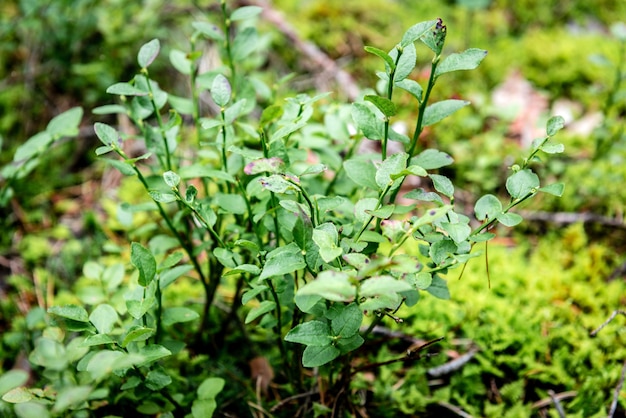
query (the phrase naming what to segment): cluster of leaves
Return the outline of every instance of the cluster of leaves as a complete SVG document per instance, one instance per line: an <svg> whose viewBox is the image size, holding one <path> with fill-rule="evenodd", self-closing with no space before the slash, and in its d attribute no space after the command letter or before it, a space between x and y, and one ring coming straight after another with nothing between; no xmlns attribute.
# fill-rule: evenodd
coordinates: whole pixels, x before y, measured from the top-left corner
<svg viewBox="0 0 626 418"><path fill-rule="evenodd" d="M308 398L320 400L317 407L352 408L349 390L354 370L352 360L376 326L404 306L413 307L424 291L443 299L450 297L444 275L481 254L472 250L475 244L495 238L489 230L497 224L513 227L523 220L511 210L541 192L561 195L562 184L542 185L532 168L540 153L552 154L564 151L552 138L564 125L561 117L549 119L545 137L535 141L528 156L512 168L505 184L510 198L504 203L495 195L480 196L473 209L474 220L455 207L453 182L437 170L454 162L449 155L436 149L418 150L418 139L424 130L470 103L456 98L430 103L432 88L449 73L477 68L487 52L475 48L443 56L447 29L439 19L411 26L391 52L368 46L365 50L381 59L379 92L371 92L350 106L329 102L326 95L300 95L259 108L260 99L271 100L275 92L243 64L255 61L260 36L253 22L262 9L251 5L230 11L222 1L220 26L205 22L194 22L189 51L170 50L171 65L190 79L191 97L181 97L165 92L151 76L150 68L160 54L160 42L156 39L142 45L136 58L141 70L129 81L112 84L106 91L119 98L119 103L96 108L95 114L119 114L132 120L146 153L130 156L124 143L132 136L102 122L93 127L102 144L95 152L109 164L144 188L144 202L119 206L122 214L145 212L157 215L147 243L131 242L129 258L137 273L127 280L124 265L86 264L83 274L99 285L74 304L50 306L48 320L29 357L32 364L41 368L41 388L25 388L26 376L16 371L7 381L3 401L15 403L15 412L24 417L66 414L94 408L115 416L131 405L141 414L211 416L225 381L215 376L190 376L184 371L195 362L185 358L191 354L233 355L221 351L234 329L247 330L236 337L240 346L253 339L265 339L278 347L282 371L277 381L288 396L306 390L317 380L305 368L318 367L328 393L312 392ZM399 112L395 99L403 93L415 101L417 115L412 138L394 130L390 123ZM168 306L167 295L187 277L197 280L203 291L203 301ZM429 80L424 87L410 77L418 62L417 42L432 56ZM199 71L204 41L219 48L224 65L204 73ZM376 141L381 151L359 153L359 142ZM209 101L214 114L203 117L200 102ZM315 119L315 103L322 103L322 124ZM60 118L73 127L75 111ZM30 157L38 154L31 142L23 153ZM389 140L397 143L402 151L391 153ZM422 187L408 186L409 180L418 182ZM273 406L286 409L288 401Z"/></svg>
<svg viewBox="0 0 626 418"><path fill-rule="evenodd" d="M418 312L408 312L404 323L393 328L404 335L431 338L446 336L439 354L406 367L396 364L381 368L377 373L374 405L381 411L394 405L407 414L443 414L442 403L457 405L468 415L490 417L511 416L556 415L556 409L549 395L550 391L557 393L566 416L606 417L626 353L622 320L592 338L589 333L605 321L611 311L624 303L624 282L620 280L606 281L615 264L621 257L610 248L590 241L581 224L550 233L533 248L531 257L526 257L531 247L527 241L514 248L491 244L489 251L491 276L499 279L492 281L491 293L484 293L484 279L488 273L484 263L473 262L468 265L462 280L455 285L455 292L462 296L443 304L431 296L420 301L420 308L429 312L427 319ZM473 346L480 349L459 368L450 368L448 373L435 376L429 371L471 351ZM409 343L396 343L384 358L397 356ZM403 382L390 389L381 383L399 379ZM621 416L624 401L615 416Z"/></svg>

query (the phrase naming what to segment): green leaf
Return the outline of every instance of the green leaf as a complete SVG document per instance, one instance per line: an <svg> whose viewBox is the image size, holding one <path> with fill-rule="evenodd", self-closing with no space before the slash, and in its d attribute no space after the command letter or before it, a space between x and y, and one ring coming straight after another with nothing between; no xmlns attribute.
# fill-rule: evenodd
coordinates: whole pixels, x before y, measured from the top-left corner
<svg viewBox="0 0 626 418"><path fill-rule="evenodd" d="M121 351L105 350L101 350L97 352L90 358L85 370L91 375L92 379L98 381L109 376L116 370L126 368L132 366L133 361L129 361L131 358L126 354ZM141 358L140 356L135 359L139 362Z"/></svg>
<svg viewBox="0 0 626 418"><path fill-rule="evenodd" d="M2 396L11 390L20 386L25 385L29 378L29 373L24 370L16 369L12 369L0 375L0 396Z"/></svg>
<svg viewBox="0 0 626 418"><path fill-rule="evenodd" d="M309 367L309 368L321 366L330 362L339 356L341 353L339 349L332 345L325 346L307 346L304 351L302 357L302 363L304 367Z"/></svg>
<svg viewBox="0 0 626 418"><path fill-rule="evenodd" d="M460 53L455 53L451 54L441 61L436 69L435 74L436 77L449 72L461 70L471 70L477 68L487 54L487 51L475 48L471 48Z"/></svg>
<svg viewBox="0 0 626 418"><path fill-rule="evenodd" d="M294 299L297 307L303 312L307 313L316 314L318 309L326 310L325 302L321 296L315 295L310 295L296 294ZM320 316L324 312L318 312L321 314L315 316Z"/></svg>
<svg viewBox="0 0 626 418"><path fill-rule="evenodd" d="M79 132L78 128L83 115L83 109L80 107L74 107L54 117L47 125L46 130L52 137L59 138L65 136L76 136Z"/></svg>
<svg viewBox="0 0 626 418"><path fill-rule="evenodd" d="M176 188L180 182L180 180L181 180L179 175L172 171L167 171L163 173L163 178L165 182L168 186L172 188Z"/></svg>
<svg viewBox="0 0 626 418"><path fill-rule="evenodd" d="M226 77L219 73L214 79L210 90L211 96L213 100L218 106L223 107L227 105L230 100L231 96L231 87Z"/></svg>
<svg viewBox="0 0 626 418"><path fill-rule="evenodd" d="M94 130L97 136L104 145L110 146L113 144L118 144L121 140L121 139L117 131L112 127L104 123L96 122L94 125Z"/></svg>
<svg viewBox="0 0 626 418"><path fill-rule="evenodd" d="M216 25L204 22L193 22L192 25L193 28L210 39L217 41L224 41L224 35Z"/></svg>
<svg viewBox="0 0 626 418"><path fill-rule="evenodd" d="M172 49L169 54L169 59L173 67L181 73L185 75L190 75L192 70L192 62L186 53L182 51L176 49Z"/></svg>
<svg viewBox="0 0 626 418"><path fill-rule="evenodd" d="M247 19L254 17L258 15L263 11L262 7L256 6L244 6L234 10L230 17L230 21L235 21Z"/></svg>
<svg viewBox="0 0 626 418"><path fill-rule="evenodd" d="M115 309L110 305L106 304L100 304L94 309L89 317L90 322L96 327L97 331L101 334L107 334L111 332L119 318L117 313Z"/></svg>
<svg viewBox="0 0 626 418"><path fill-rule="evenodd" d="M413 222L413 229L419 228L424 225L430 224L441 217L445 216L449 211L453 209L453 205L446 205L441 207L433 209L429 209L420 217Z"/></svg>
<svg viewBox="0 0 626 418"><path fill-rule="evenodd" d="M332 343L332 337L331 330L328 323L316 320L305 322L296 326L287 333L284 340L288 342L297 343L309 346L326 346Z"/></svg>
<svg viewBox="0 0 626 418"><path fill-rule="evenodd" d="M197 391L198 399L204 400L213 399L222 391L224 387L226 382L223 378L215 377L209 377L204 380L198 388Z"/></svg>
<svg viewBox="0 0 626 418"><path fill-rule="evenodd" d="M542 192L546 193L559 197L561 197L563 194L565 186L563 183L555 183L539 188L538 190Z"/></svg>
<svg viewBox="0 0 626 418"><path fill-rule="evenodd" d="M474 208L476 219L480 221L487 220L495 219L503 210L502 204L496 196L489 194L481 197L475 204Z"/></svg>
<svg viewBox="0 0 626 418"><path fill-rule="evenodd" d="M217 408L217 404L215 399L197 399L193 401L191 410L192 414L192 418L212 418L214 413Z"/></svg>
<svg viewBox="0 0 626 418"><path fill-rule="evenodd" d="M8 403L15 404L20 404L25 403L31 401L34 397L32 393L25 387L17 387L6 392L2 397L2 400Z"/></svg>
<svg viewBox="0 0 626 418"><path fill-rule="evenodd" d="M162 271L159 278L159 285L161 286L161 290L164 289L171 284L177 279L184 274L194 269L191 264L185 264L181 266L172 267L173 268Z"/></svg>
<svg viewBox="0 0 626 418"><path fill-rule="evenodd" d="M256 28L253 26L248 26L236 34L235 38L232 44L232 56L235 61L240 61L248 57L251 53L255 51L259 43L259 39Z"/></svg>
<svg viewBox="0 0 626 418"><path fill-rule="evenodd" d="M156 282L153 282L145 288L137 287L127 296L126 305L129 313L133 318L138 319L142 318L156 303L155 292L156 294Z"/></svg>
<svg viewBox="0 0 626 418"><path fill-rule="evenodd" d="M388 219L393 214L395 207L395 205L386 205L376 210L365 210L365 214L366 213L377 218L384 219Z"/></svg>
<svg viewBox="0 0 626 418"><path fill-rule="evenodd" d="M378 186L381 190L386 188L392 181L392 176L402 172L405 169L408 158L408 153L400 152L390 156L380 164L376 171L375 180ZM398 180L398 187L400 183Z"/></svg>
<svg viewBox="0 0 626 418"><path fill-rule="evenodd" d="M166 372L161 369L157 369L149 371L147 375L144 383L147 388L153 391L159 391L167 386L172 383L172 379Z"/></svg>
<svg viewBox="0 0 626 418"><path fill-rule="evenodd" d="M168 326L176 323L180 323L189 322L199 318L199 314L195 311L191 309L184 307L171 307L164 310L162 320L164 325Z"/></svg>
<svg viewBox="0 0 626 418"><path fill-rule="evenodd" d="M267 254L266 262L259 277L259 282L275 276L281 276L305 268L306 266L302 252L295 242L294 244L293 242L285 246L279 247Z"/></svg>
<svg viewBox="0 0 626 418"><path fill-rule="evenodd" d="M466 224L459 223L441 222L440 225L442 229L447 232L449 237L457 244L462 242L466 240L470 236L471 232L471 227Z"/></svg>
<svg viewBox="0 0 626 418"><path fill-rule="evenodd" d="M48 407L42 404L34 402L26 402L14 405L14 410L18 418L50 418L51 416Z"/></svg>
<svg viewBox="0 0 626 418"><path fill-rule="evenodd" d="M343 251L342 248L337 245L337 238L336 229L334 234L327 230L318 228L313 230L312 237L313 241L319 246L319 253L325 263L329 263L338 257L342 255Z"/></svg>
<svg viewBox="0 0 626 418"><path fill-rule="evenodd" d="M86 401L94 389L90 386L69 386L61 389L58 393L53 407L51 412L59 413L64 411L73 406L78 406Z"/></svg>
<svg viewBox="0 0 626 418"><path fill-rule="evenodd" d="M396 279L392 276L385 275L381 276L375 276L362 281L359 290L359 297L369 297L382 295L392 293L396 293L409 290L412 290L412 286L405 281Z"/></svg>
<svg viewBox="0 0 626 418"><path fill-rule="evenodd" d="M128 83L124 82L120 82L112 85L106 89L106 93L118 95L131 96L147 96L148 92L139 89Z"/></svg>
<svg viewBox="0 0 626 418"><path fill-rule="evenodd" d="M260 303L259 305L251 309L246 316L245 320L245 324L248 324L256 319L261 316L276 309L276 304L274 301L266 300Z"/></svg>
<svg viewBox="0 0 626 418"><path fill-rule="evenodd" d="M254 286L243 293L242 298L242 305L246 305L249 301L253 299L258 295L269 289L269 287L264 285L259 285L261 286Z"/></svg>
<svg viewBox="0 0 626 418"><path fill-rule="evenodd" d="M435 174L430 174L429 176L433 182L434 188L439 192L447 197L452 198L454 194L454 186L450 180L446 177L441 175Z"/></svg>
<svg viewBox="0 0 626 418"><path fill-rule="evenodd" d="M424 290L431 286L433 277L431 273L425 272L421 272L414 275L409 279L411 284L417 288L417 289Z"/></svg>
<svg viewBox="0 0 626 418"><path fill-rule="evenodd" d="M451 164L454 162L453 158L448 154L444 152L434 149L427 149L415 157L411 159L411 164L415 164L427 170L437 169Z"/></svg>
<svg viewBox="0 0 626 418"><path fill-rule="evenodd" d="M449 290L447 286L447 282L439 277L436 273L433 277L431 286L427 288L427 292L440 299L446 300L450 299L450 295Z"/></svg>
<svg viewBox="0 0 626 418"><path fill-rule="evenodd" d="M156 260L150 251L139 243L133 242L131 245L131 263L139 270L139 277L138 281L141 286L147 286L154 278L156 274Z"/></svg>
<svg viewBox="0 0 626 418"><path fill-rule="evenodd" d="M364 49L365 51L375 55L383 59L388 67L392 70L396 69L395 68L395 64L392 58L384 51L380 49L373 47L369 46L365 46Z"/></svg>
<svg viewBox="0 0 626 418"><path fill-rule="evenodd" d="M348 338L358 333L363 319L363 313L356 303L352 303L346 306L341 305L341 311L338 316L332 319L331 324L331 328L334 335L344 338Z"/></svg>
<svg viewBox="0 0 626 418"><path fill-rule="evenodd" d="M143 357L143 361L139 365L144 366L163 358L170 356L172 353L166 348L160 345L156 344L152 344L141 347L137 352Z"/></svg>
<svg viewBox="0 0 626 418"><path fill-rule="evenodd" d="M170 94L168 94L167 99L173 109L177 112L184 115L193 115L194 111L194 105L192 100L186 98L180 97Z"/></svg>
<svg viewBox="0 0 626 418"><path fill-rule="evenodd" d="M415 97L418 101L422 100L423 89L419 83L409 78L398 81L395 81L394 84L398 87L403 89L408 92Z"/></svg>
<svg viewBox="0 0 626 418"><path fill-rule="evenodd" d="M540 182L537 175L529 169L525 169L517 172L507 178L506 183L506 188L510 195L515 199L520 199L525 197L529 194L533 193L540 187Z"/></svg>
<svg viewBox="0 0 626 418"><path fill-rule="evenodd" d="M346 273L329 270L325 270L318 274L316 278L306 284L297 291L297 295L317 295L331 301L342 302L350 301L356 296L356 288L350 281L350 276Z"/></svg>
<svg viewBox="0 0 626 418"><path fill-rule="evenodd" d="M13 157L13 161L18 162L28 159L39 154L45 153L49 148L54 139L47 131L45 131L36 134L28 139L27 141L18 147Z"/></svg>
<svg viewBox="0 0 626 418"><path fill-rule="evenodd" d="M137 58L138 63L141 68L146 68L155 60L159 53L160 49L160 43L158 39L153 39L141 47L138 53Z"/></svg>
<svg viewBox="0 0 626 418"><path fill-rule="evenodd" d="M445 100L434 103L426 107L424 114L422 126L424 127L432 125L438 122L462 108L470 104L470 102L468 101L453 99Z"/></svg>
<svg viewBox="0 0 626 418"><path fill-rule="evenodd" d="M290 182L282 175L275 174L268 177L262 177L258 180L262 186L264 188L274 193L283 194L290 190L294 190L296 189L295 185Z"/></svg>
<svg viewBox="0 0 626 418"><path fill-rule="evenodd" d="M388 118L392 116L396 115L397 111L395 104L391 100L375 95L366 95L363 99L372 103Z"/></svg>
<svg viewBox="0 0 626 418"><path fill-rule="evenodd" d="M437 21L435 20L431 20L418 23L410 27L404 34L400 45L403 47L413 43L419 39L429 31L436 25Z"/></svg>
<svg viewBox="0 0 626 418"><path fill-rule="evenodd" d="M512 227L517 225L523 221L523 219L520 215L513 213L502 213L497 216L498 221L502 224L508 227Z"/></svg>
<svg viewBox="0 0 626 418"><path fill-rule="evenodd" d="M132 165L131 164L124 161L120 161L111 159L105 159L104 161L108 164L112 165L115 168L122 174L128 176L132 176L136 175L136 173Z"/></svg>
<svg viewBox="0 0 626 418"><path fill-rule="evenodd" d="M47 312L51 314L56 315L60 317L69 319L74 321L83 322L89 322L88 312L83 307L76 305L69 305L59 306L53 306L49 308Z"/></svg>
<svg viewBox="0 0 626 418"><path fill-rule="evenodd" d="M394 74L393 81L394 83L399 82L407 78L411 73L415 67L416 63L416 49L414 44L411 43L403 48L403 52L398 61L396 69ZM395 60L398 54L398 49L394 48L390 54L391 58Z"/></svg>
<svg viewBox="0 0 626 418"><path fill-rule="evenodd" d="M565 122L562 116L554 116L548 120L546 127L546 132L548 136L553 136L564 127Z"/></svg>
<svg viewBox="0 0 626 418"><path fill-rule="evenodd" d="M457 252L457 246L452 240L448 239L443 239L432 244L430 248L429 254L431 258L436 265L439 265L444 262L452 255Z"/></svg>
<svg viewBox="0 0 626 418"><path fill-rule="evenodd" d="M381 140L383 137L383 121L379 118L376 115L367 105L360 103L353 103L351 114L354 121L365 137L371 140Z"/></svg>
<svg viewBox="0 0 626 418"><path fill-rule="evenodd" d="M243 195L238 194L234 194L216 193L214 199L214 203L218 205L220 209L226 213L241 215L245 213L247 209L246 202Z"/></svg>
<svg viewBox="0 0 626 418"><path fill-rule="evenodd" d="M484 232L482 233L478 233L480 234L470 236L470 241L475 242L485 242L490 240L496 237L497 236L493 233L488 232Z"/></svg>
<svg viewBox="0 0 626 418"><path fill-rule="evenodd" d="M359 186L369 188L373 190L378 190L378 185L376 181L376 168L370 160L356 159L351 159L343 162L343 166L347 176Z"/></svg>
<svg viewBox="0 0 626 418"><path fill-rule="evenodd" d="M155 332L156 329L142 326L132 326L122 341L121 347L126 347L129 343L134 342L144 341L151 337Z"/></svg>
<svg viewBox="0 0 626 418"><path fill-rule="evenodd" d="M251 264L240 264L235 267L224 274L222 275L225 276L246 273L255 276L260 274L261 270L258 266Z"/></svg>
<svg viewBox="0 0 626 418"><path fill-rule="evenodd" d="M92 109L92 113L95 114L99 115L114 114L120 113L121 114L126 114L127 110L124 106L120 105L103 105Z"/></svg>
<svg viewBox="0 0 626 418"><path fill-rule="evenodd" d="M152 199L157 202L162 203L170 203L178 200L177 196L175 194L171 193L163 192L156 190L150 190L149 193Z"/></svg>
<svg viewBox="0 0 626 418"><path fill-rule="evenodd" d="M232 183L236 183L236 182L233 176L221 170L216 170L210 166L205 165L201 164L194 164L189 166L181 167L179 171L179 174L182 179L190 179L199 177L211 179L212 181L219 180L223 180Z"/></svg>
<svg viewBox="0 0 626 418"><path fill-rule="evenodd" d="M25 160L34 156L34 155L41 154L47 151L49 146L53 141L52 136L46 131L37 134L28 139L25 143L18 147L13 157L13 161L20 161Z"/></svg>
<svg viewBox="0 0 626 418"><path fill-rule="evenodd" d="M540 146L540 150L548 154L554 154L563 153L565 149L564 145L559 143L545 142L544 144Z"/></svg>

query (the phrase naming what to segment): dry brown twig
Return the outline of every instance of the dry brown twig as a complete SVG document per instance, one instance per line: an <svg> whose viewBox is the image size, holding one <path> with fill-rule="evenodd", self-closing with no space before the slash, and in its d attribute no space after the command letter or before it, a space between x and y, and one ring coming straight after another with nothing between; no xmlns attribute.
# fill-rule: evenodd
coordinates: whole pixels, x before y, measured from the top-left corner
<svg viewBox="0 0 626 418"><path fill-rule="evenodd" d="M299 36L296 30L290 23L286 21L281 13L272 7L270 2L266 0L246 0L241 3L259 6L263 8L262 17L280 31L307 60L307 69L316 73L316 79L322 90L326 90L322 78L334 78L338 87L350 100L354 100L358 97L360 89L350 74L339 67L336 62L332 59L318 47L314 43L306 41Z"/></svg>
<svg viewBox="0 0 626 418"><path fill-rule="evenodd" d="M614 390L613 397L607 418L612 418L617 410L617 406L620 392L623 386L626 379L626 359L623 364L620 377L616 386ZM615 310L607 320L597 328L590 333L590 337L595 337L599 332L616 318L619 314L626 316L626 311L622 310Z"/></svg>

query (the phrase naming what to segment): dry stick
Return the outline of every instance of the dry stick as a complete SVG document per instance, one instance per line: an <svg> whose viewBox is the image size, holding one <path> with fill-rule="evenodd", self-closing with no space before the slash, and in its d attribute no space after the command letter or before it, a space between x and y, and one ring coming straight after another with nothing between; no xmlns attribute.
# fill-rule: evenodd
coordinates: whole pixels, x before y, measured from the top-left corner
<svg viewBox="0 0 626 418"><path fill-rule="evenodd" d="M544 408L548 406L553 403L553 399L557 399L558 401L570 398L577 396L578 392L574 391L568 391L555 394L549 398L546 398L533 403L532 408L535 409L539 409Z"/></svg>
<svg viewBox="0 0 626 418"><path fill-rule="evenodd" d="M286 398L281 401L270 409L270 412L275 412L290 402L298 399L311 397L315 395L319 395L319 391L316 389L311 391L294 395Z"/></svg>
<svg viewBox="0 0 626 418"><path fill-rule="evenodd" d="M242 3L257 5L263 8L262 16L268 22L275 26L294 46L299 51L310 60L309 70L319 73L331 75L336 81L337 85L350 100L356 100L359 94L360 90L358 86L350 74L339 67L333 59L332 59L313 43L303 40L297 33L294 27L286 21L281 13L271 7L270 3L266 0L249 0Z"/></svg>
<svg viewBox="0 0 626 418"><path fill-rule="evenodd" d="M427 374L433 377L439 377L448 374L457 370L461 368L473 358L479 350L477 346L473 347L466 353L453 360L446 363L440 366L432 368L427 371Z"/></svg>
<svg viewBox="0 0 626 418"><path fill-rule="evenodd" d="M552 390L548 390L548 394L554 404L558 414L560 418L566 418L566 416L561 404L554 391Z"/></svg>
<svg viewBox="0 0 626 418"><path fill-rule="evenodd" d="M600 331L606 326L619 314L626 316L626 311L620 310L615 310L607 320L601 325L596 329L590 333L590 337L595 337L599 331Z"/></svg>
<svg viewBox="0 0 626 418"><path fill-rule="evenodd" d="M464 418L473 418L472 415L464 411L460 408L456 406L449 403L442 401L440 401L436 403L438 404L438 405L451 411L457 415Z"/></svg>
<svg viewBox="0 0 626 418"><path fill-rule="evenodd" d="M613 399L611 404L607 418L611 418L614 416L617 406L619 398L619 394L626 378L626 361L625 361L622 368L621 375L620 379L614 391Z"/></svg>
<svg viewBox="0 0 626 418"><path fill-rule="evenodd" d="M626 378L626 360L623 365L620 378L614 392L613 398L607 418L612 418L616 410L620 392ZM596 329L589 334L593 337L600 331L611 322L615 319L615 317L619 314L626 316L626 311L620 310L615 310L607 320L601 325Z"/></svg>
<svg viewBox="0 0 626 418"><path fill-rule="evenodd" d="M526 219L532 221L539 221L553 223L563 225L573 224L578 222L603 225L618 228L626 229L626 221L617 217L609 217L593 213L586 212L584 213L558 212L530 212L522 211L520 214Z"/></svg>

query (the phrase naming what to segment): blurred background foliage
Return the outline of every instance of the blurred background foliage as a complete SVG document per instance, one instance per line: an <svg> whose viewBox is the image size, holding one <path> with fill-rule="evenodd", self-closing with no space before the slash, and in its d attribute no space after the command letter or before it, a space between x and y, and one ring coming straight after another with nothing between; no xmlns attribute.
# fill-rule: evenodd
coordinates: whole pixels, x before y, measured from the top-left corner
<svg viewBox="0 0 626 418"><path fill-rule="evenodd" d="M461 284L452 283L452 305L423 303L410 332L428 337L470 338L483 347L475 363L437 388L428 387L423 369L381 369L380 408L393 401L406 411L423 409L428 402L451 401L480 416L504 416L497 404L510 409L515 417L532 413L537 380L548 379L556 390L578 389L588 403L575 405L580 417L603 412L619 374L619 362L624 356L624 332L607 330L600 340L590 343L587 334L617 308L624 306L626 233L623 220L626 197L626 29L618 23L626 21L626 2L615 0L343 0L273 0L272 5L304 40L311 41L363 86L375 86L378 61L362 50L367 44L389 50L410 24L440 16L448 26L447 47L454 51L474 46L490 52L478 70L443 79L433 100L453 96L471 99L472 105L423 134L420 145L436 147L452 154L456 163L447 174L459 187L457 198L472 208L474 195L503 191L506 169L542 128L550 114L561 114L569 123L559 139L566 144L566 154L549 162L542 175L566 183L565 195L561 199L544 197L524 209L574 213L565 224L527 221L524 235L513 235L500 246L492 252L492 289L488 292L481 267L472 264ZM0 5L0 166L10 163L16 148L45 127L51 118L74 106L84 106L85 114L79 140L60 142L33 173L13 187L21 192L0 210L0 335L0 371L12 367L25 343L29 307L36 305L46 282L59 291L71 291L86 261L103 256L119 258L125 235L134 231L120 224L102 181L103 167L93 163L94 138L89 127L96 119L89 110L112 101L105 89L116 81L128 81L135 73L137 48L151 38L161 38L162 56L151 68L151 75L173 90L184 88L165 58L173 47L186 51L192 20L206 20L220 6L213 0L142 0L4 0ZM264 22L270 57L258 67L276 79L294 72L286 90L296 92L313 87L316 74L306 71L301 53L268 23ZM425 70L413 75L419 82L428 79L429 57L417 55ZM390 390L387 380L417 382ZM482 405L487 396L500 396L500 403ZM398 120L410 116L416 109L402 109ZM550 330L547 349L539 336ZM347 95L336 86L335 98ZM488 390L493 380L500 393ZM497 368L508 370L505 376L498 375ZM133 194L122 185L121 193Z"/></svg>

